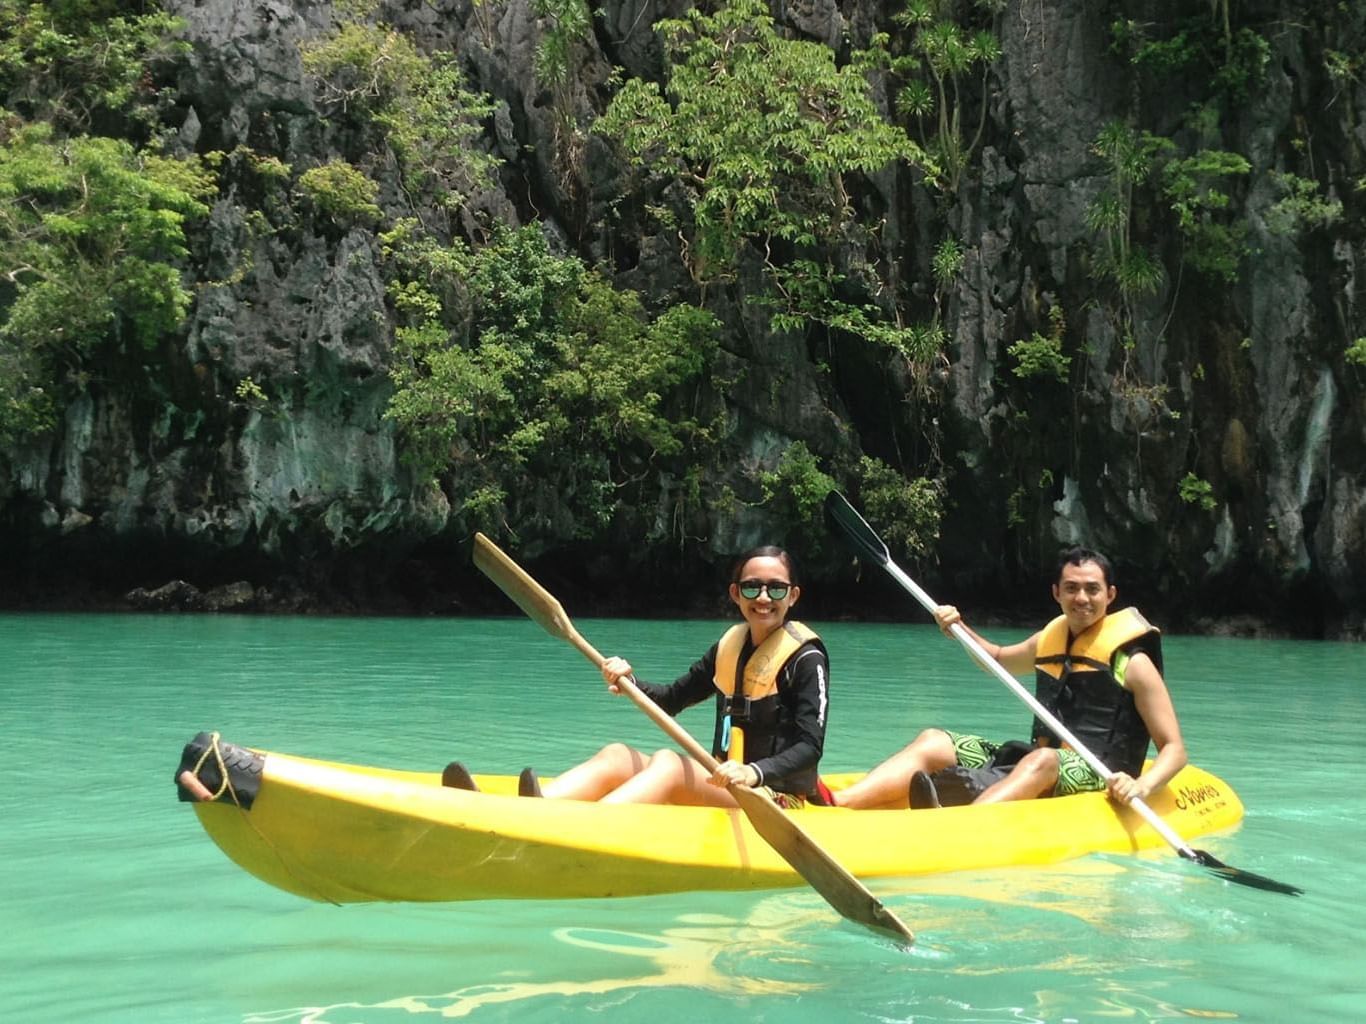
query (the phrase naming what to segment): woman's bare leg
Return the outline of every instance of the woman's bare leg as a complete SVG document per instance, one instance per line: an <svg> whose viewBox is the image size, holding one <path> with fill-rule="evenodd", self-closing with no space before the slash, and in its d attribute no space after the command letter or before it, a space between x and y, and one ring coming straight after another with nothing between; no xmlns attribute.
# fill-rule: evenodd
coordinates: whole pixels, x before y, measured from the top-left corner
<svg viewBox="0 0 1366 1024"><path fill-rule="evenodd" d="M700 764L672 750L661 750L654 754L644 768L603 798L603 803L672 804L729 807L737 806L727 789L709 784L710 772Z"/></svg>
<svg viewBox="0 0 1366 1024"><path fill-rule="evenodd" d="M542 786L542 793L545 798L597 801L643 770L647 763L646 755L624 744L614 743L603 748L590 759L570 769Z"/></svg>
<svg viewBox="0 0 1366 1024"><path fill-rule="evenodd" d="M932 728L922 731L910 744L875 767L856 783L834 793L835 805L858 809L905 809L908 805L908 787L911 776L917 771L933 772L956 763L957 755L948 733L940 729Z"/></svg>

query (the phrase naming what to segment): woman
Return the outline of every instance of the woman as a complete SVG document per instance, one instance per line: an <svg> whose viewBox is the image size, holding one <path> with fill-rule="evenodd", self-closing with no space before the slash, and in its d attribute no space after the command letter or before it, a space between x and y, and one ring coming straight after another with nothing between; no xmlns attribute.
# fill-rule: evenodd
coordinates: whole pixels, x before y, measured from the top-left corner
<svg viewBox="0 0 1366 1024"><path fill-rule="evenodd" d="M736 807L727 784L766 788L782 806L795 806L818 794L817 765L823 749L828 699L828 661L824 645L813 631L786 616L801 596L792 557L780 547L764 546L747 553L735 565L727 592L745 620L732 628L674 683L664 687L637 680L635 685L671 716L712 696L717 707L712 753L721 762L714 775L690 757L668 748L648 756L624 744L615 743L546 784L541 794L548 798ZM610 693L619 694L618 680L632 676L632 665L618 656L606 660L601 669Z"/></svg>

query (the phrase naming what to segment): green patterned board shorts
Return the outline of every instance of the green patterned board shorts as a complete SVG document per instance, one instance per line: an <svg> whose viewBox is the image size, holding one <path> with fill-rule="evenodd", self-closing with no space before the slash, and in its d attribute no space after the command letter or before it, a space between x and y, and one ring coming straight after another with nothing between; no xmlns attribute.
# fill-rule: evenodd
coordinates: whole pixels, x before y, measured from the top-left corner
<svg viewBox="0 0 1366 1024"><path fill-rule="evenodd" d="M1051 795L1062 796L1083 792L1105 790L1106 783L1076 751L1058 748L1059 776ZM945 730L953 743L959 765L965 768L981 768L988 764L1001 746L976 735L961 734Z"/></svg>

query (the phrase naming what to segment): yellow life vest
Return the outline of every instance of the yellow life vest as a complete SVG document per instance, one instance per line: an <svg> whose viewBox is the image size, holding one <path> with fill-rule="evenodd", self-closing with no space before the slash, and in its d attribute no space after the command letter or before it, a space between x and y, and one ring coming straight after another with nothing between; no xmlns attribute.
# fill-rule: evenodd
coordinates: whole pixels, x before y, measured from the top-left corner
<svg viewBox="0 0 1366 1024"><path fill-rule="evenodd" d="M1162 667L1160 632L1132 607L1108 615L1076 637L1071 636L1065 616L1057 617L1041 631L1035 658L1036 696L1107 767L1137 775L1151 740L1132 693L1124 684L1124 671L1131 655L1140 651L1149 655L1160 673ZM1036 716L1031 734L1036 745L1057 746L1060 739Z"/></svg>
<svg viewBox="0 0 1366 1024"><path fill-rule="evenodd" d="M800 622L789 620L780 628L773 631L752 653L745 665L740 695L753 701L770 696L776 692L779 673L784 664L806 643L820 638L815 632ZM737 624L729 629L718 643L714 681L719 692L729 697L736 694L739 659L747 640L749 629L748 624Z"/></svg>
<svg viewBox="0 0 1366 1024"><path fill-rule="evenodd" d="M778 680L783 667L808 641L820 639L817 634L800 622L790 620L771 633L751 654L740 677L739 660L749 639L748 624L738 624L730 628L718 642L713 682L719 694L717 732L714 744L716 756L735 761L745 761L746 728L752 726L760 732L755 737L763 747L773 741L771 733L776 712ZM736 683L740 682L740 693L736 693Z"/></svg>
<svg viewBox="0 0 1366 1024"><path fill-rule="evenodd" d="M1068 660L1074 665L1083 664L1100 671L1115 671L1114 656L1118 649L1146 635L1159 632L1136 608L1130 607L1108 615L1075 638L1071 637L1066 617L1061 615L1050 622L1041 633L1036 653L1036 669L1061 680ZM1122 673L1116 672L1116 682L1123 686Z"/></svg>

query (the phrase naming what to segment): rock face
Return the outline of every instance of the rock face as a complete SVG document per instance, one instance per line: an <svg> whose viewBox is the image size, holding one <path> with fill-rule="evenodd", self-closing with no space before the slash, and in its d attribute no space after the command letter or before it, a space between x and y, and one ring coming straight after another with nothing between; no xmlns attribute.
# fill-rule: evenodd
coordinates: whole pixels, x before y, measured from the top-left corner
<svg viewBox="0 0 1366 1024"><path fill-rule="evenodd" d="M1120 22L1167 30L1213 16L1203 4L1067 1L1005 5L990 25L1003 51L983 78L963 82L963 113L984 125L956 190L931 199L915 175L883 171L854 200L883 220L884 276L906 321L940 316L946 356L927 372L859 350L846 340L775 334L737 287L703 297L728 329L722 345L725 460L703 470L747 500L716 503L690 539L677 590L715 587L707 564L773 533L753 482L797 439L831 465L873 452L909 475L940 476L948 496L941 541L924 575L945 600L1047 611L1042 585L1059 546L1083 542L1113 555L1125 596L1177 631L1253 621L1308 635L1359 636L1366 632L1366 368L1344 354L1366 331L1359 267L1366 255L1366 68L1335 76L1331 56L1366 51L1366 14L1288 3L1236 4L1237 25L1265 44L1256 85L1203 146L1242 154L1252 168L1227 189L1248 250L1233 281L1196 272L1173 223L1132 218L1133 240L1153 247L1166 270L1155 290L1123 300L1101 273L1093 210L1115 181L1095 142L1108 123L1125 120L1199 150L1187 112L1210 98L1204 77L1140 74L1112 46ZM0 459L0 531L18 555L6 572L15 595L100 588L141 608L228 609L323 606L453 608L487 599L463 549L469 527L442 490L408 471L386 412L393 331L374 230L280 216L247 164L231 174L195 247L197 302L182 334L69 406L56 433ZM555 112L536 76L536 47L546 28L526 0L380 4L378 12L426 50L456 53L469 85L497 102L477 145L503 161L495 186L467 211L511 223L537 220L570 251L615 266L618 284L651 296L699 297L669 230L620 204L625 170L599 137L586 134L580 159L564 170ZM193 50L176 67L178 145L187 151L252 149L299 168L319 165L353 144L323 112L298 47L335 27L354 6L302 0L170 0ZM612 0L579 43L568 103L580 127L603 111L613 73L658 78L663 52L651 25L688 9L681 1ZM776 6L784 31L846 52L889 27L890 13L873 0L808 0ZM1053 309L1063 314L1068 381L1018 378L1010 346L1048 330ZM1282 229L1276 173L1308 179L1343 208L1337 220ZM622 570L678 559L661 546L631 554L580 550L582 593L604 595ZM937 294L932 257L946 237L963 247L963 269ZM811 568L829 581L847 573L837 554L817 552ZM379 167L382 206L400 208L400 186ZM551 556L571 538L526 537Z"/></svg>

